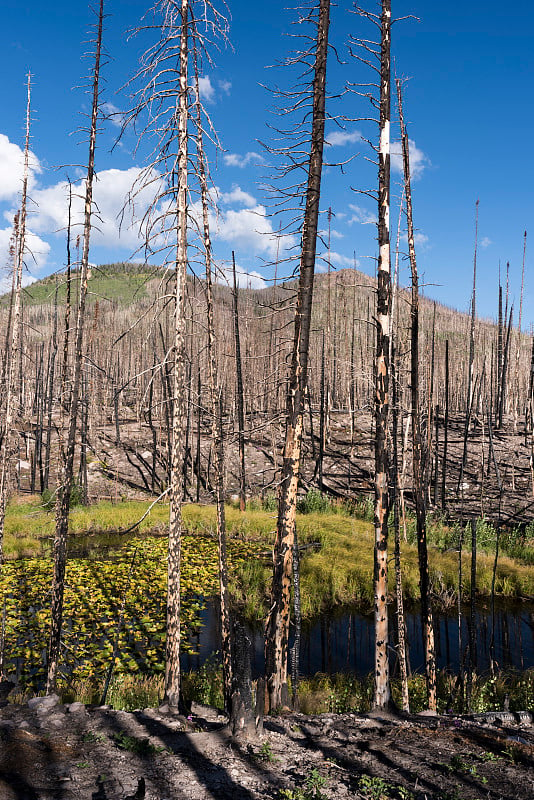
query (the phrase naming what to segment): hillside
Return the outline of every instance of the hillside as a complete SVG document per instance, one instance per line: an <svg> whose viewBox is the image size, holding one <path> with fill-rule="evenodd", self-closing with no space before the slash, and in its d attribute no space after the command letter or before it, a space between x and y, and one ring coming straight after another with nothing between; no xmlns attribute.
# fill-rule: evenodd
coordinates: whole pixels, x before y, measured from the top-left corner
<svg viewBox="0 0 534 800"><path fill-rule="evenodd" d="M91 268L84 379L87 392L86 429L89 493L94 496L157 491L166 483L169 424L170 370L165 358L171 343L172 308L165 284L172 277L145 265L114 264ZM475 349L476 388L467 463L458 492L465 414L469 316L423 298L421 304L421 390L424 418L432 422L426 433L432 488L430 500L459 516L472 513L504 516L525 524L531 517L530 435L525 436L524 417L530 371L530 338L511 330L503 427L493 431L495 460L489 450L488 413L494 419L498 329L491 321L477 319ZM323 461L323 488L335 494L353 496L371 491L373 470L372 423L374 328L374 280L356 270L316 275L309 375L311 410L306 419L304 486L317 483L321 392L325 395L328 407L326 446ZM239 289L240 325L246 419L248 485L250 494L274 490L281 457L287 364L292 334L294 281L262 289ZM55 429L61 426L59 396L66 288L64 276L56 277L33 283L24 292L24 347L21 366L19 445L21 490L36 490L42 487L44 426L52 422L50 475L55 474ZM187 492L194 497L209 497L211 452L206 392L203 383L206 366L203 283L192 276L188 282L187 350L189 354ZM215 286L218 361L223 382L229 492L235 491L235 373L231 290L226 285ZM397 296L395 317L400 424L405 425L409 406L409 296L402 289ZM441 494L445 392L445 343L449 341L449 428L445 504ZM410 499L410 455L407 447L405 476L406 496ZM50 418L48 413L50 388L49 363L55 361ZM8 295L0 300L0 320L7 320ZM496 482L495 459L499 468L500 490ZM76 275L72 276L71 293L76 291ZM54 355L54 329L58 348ZM324 357L324 386L321 378Z"/></svg>

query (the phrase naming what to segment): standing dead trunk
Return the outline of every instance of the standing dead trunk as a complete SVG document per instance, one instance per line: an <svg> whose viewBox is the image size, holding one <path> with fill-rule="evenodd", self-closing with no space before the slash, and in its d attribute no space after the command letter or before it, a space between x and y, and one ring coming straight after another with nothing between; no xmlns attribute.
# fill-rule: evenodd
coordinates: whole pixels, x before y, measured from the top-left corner
<svg viewBox="0 0 534 800"><path fill-rule="evenodd" d="M11 433L15 416L15 389L17 358L20 345L21 303L23 258L25 243L24 231L21 234L20 221L21 217L25 218L25 214L15 215L12 253L13 267L13 277L8 326L5 345L6 349L4 364L4 395L2 399L3 420L0 432L0 566L3 562L3 546L5 519L9 482L10 451ZM23 210L26 204L27 180L23 178ZM29 123L29 106L27 116L27 126ZM29 142L29 135L27 131L27 139ZM26 158L25 169L27 169Z"/></svg>
<svg viewBox="0 0 534 800"><path fill-rule="evenodd" d="M51 445L53 422L54 384L55 374L55 367L58 348L57 336L58 322L58 283L56 278L56 282L54 300L54 317L51 349L49 363L48 378L47 401L47 421L45 451L45 460L43 484L43 489L48 489L49 483L51 452Z"/></svg>
<svg viewBox="0 0 534 800"><path fill-rule="evenodd" d="M92 104L87 175L85 186L83 246L80 267L80 282L77 311L73 375L69 409L68 433L63 471L58 489L56 507L56 522L54 542L54 569L52 585L51 622L48 651L47 678L47 693L53 692L56 683L62 631L64 586L69 512L74 473L74 464L78 410L81 385L85 316L87 289L94 175L95 171L95 154L99 104L99 87L103 21L103 0L100 0L99 9L95 57L92 86Z"/></svg>
<svg viewBox="0 0 534 800"><path fill-rule="evenodd" d="M189 0L181 0L179 46L179 88L177 118L177 138L178 158L176 180L176 244L174 302L175 306L174 323L174 371L172 391L172 439L170 461L170 493L168 560L165 690L165 699L171 707L178 708L180 698L180 659L181 637L180 616L181 550L183 528L182 513L182 476L187 409L186 396L185 298L187 265L188 163L188 62Z"/></svg>
<svg viewBox="0 0 534 800"><path fill-rule="evenodd" d="M208 190L203 143L203 138L197 58L195 53L196 118L197 132L196 141L198 157L197 168L201 192L204 252L206 273L206 303L207 325L208 387L212 425L212 435L214 446L214 461L219 567L219 594L221 622L224 698L226 710L234 715L234 729L237 724L236 705L243 713L243 718L248 719L252 710L246 707L246 698L242 698L238 687L237 692L239 697L234 700L235 690L233 679L232 646L232 624L230 612L230 599L228 585L228 568L227 564L224 471L224 451L222 393L219 384L216 351L212 266L212 250L209 221ZM235 260L234 263L234 281L235 279Z"/></svg>
<svg viewBox="0 0 534 800"><path fill-rule="evenodd" d="M15 413L15 379L17 360L22 370L22 351L21 308L22 276L26 244L26 230L27 198L29 174L29 156L31 97L31 77L28 73L27 86L26 128L20 213L16 216L14 226L15 236L13 256L13 288L11 301L12 305L10 353L6 352L6 358L4 422L0 435L1 439L0 456L0 566L3 562L3 542L6 505L7 501L11 436Z"/></svg>
<svg viewBox="0 0 534 800"><path fill-rule="evenodd" d="M245 445L244 428L245 424L243 380L239 324L238 289L236 275L235 255L232 251L233 289L233 311L234 331L236 374L236 396L237 406L238 428L239 468L239 487L240 509L243 513L246 508L246 485L245 462Z"/></svg>
<svg viewBox="0 0 534 800"><path fill-rule="evenodd" d="M412 207L408 136L403 117L401 83L397 80L398 109L401 133L404 173L408 242L412 281L411 308L411 393L413 479L415 500L418 550L423 641L428 701L429 710L437 710L436 666L433 623L431 605L426 528L426 510L424 477L425 473L423 457L419 397L419 300L418 277L415 249Z"/></svg>
<svg viewBox="0 0 534 800"><path fill-rule="evenodd" d="M400 529L399 487L398 472L398 421L399 415L396 364L396 348L391 346L391 359L392 403L392 437L393 449L391 482L394 489L394 508L395 566L395 582L397 625L397 654L401 683L402 709L407 712L410 710L406 652L405 621L403 598Z"/></svg>
<svg viewBox="0 0 534 800"><path fill-rule="evenodd" d="M445 343L445 403L444 426L444 438L442 463L441 498L441 505L442 511L446 511L446 491L447 469L448 432L449 422L449 340L447 339Z"/></svg>
<svg viewBox="0 0 534 800"><path fill-rule="evenodd" d="M524 290L525 263L526 253L527 230L524 231L523 252L522 269L520 298L517 339L514 388L516 394L514 412L514 434L517 429L517 423L520 412L520 383L519 379L520 373L521 330L522 326L522 317Z"/></svg>
<svg viewBox="0 0 534 800"><path fill-rule="evenodd" d="M389 664L388 655L388 568L389 462L387 446L389 414L389 346L391 318L390 198L390 127L391 105L391 0L382 0L381 9L380 103L378 195L378 237L379 253L377 269L377 291L375 377L375 486L374 519L375 540L374 551L374 609L375 631L375 674L374 705L378 708L385 708L390 702Z"/></svg>
<svg viewBox="0 0 534 800"><path fill-rule="evenodd" d="M305 391L306 387L315 261L324 141L326 84L330 0L320 0L316 42L312 106L312 124L305 208L301 244L300 269L291 363L286 406L286 429L281 483L279 493L277 529L273 555L273 572L270 607L266 628L265 653L265 671L270 710L283 705L287 698L287 664L292 564L295 536L297 491L300 465Z"/></svg>
<svg viewBox="0 0 534 800"><path fill-rule="evenodd" d="M476 605L476 576L477 554L477 532L476 519L472 517L470 522L471 532L471 564L470 597L469 632L469 665L466 688L466 699L468 711L471 711L473 680L473 676L476 670L477 663L476 654L476 639L477 635L475 623Z"/></svg>

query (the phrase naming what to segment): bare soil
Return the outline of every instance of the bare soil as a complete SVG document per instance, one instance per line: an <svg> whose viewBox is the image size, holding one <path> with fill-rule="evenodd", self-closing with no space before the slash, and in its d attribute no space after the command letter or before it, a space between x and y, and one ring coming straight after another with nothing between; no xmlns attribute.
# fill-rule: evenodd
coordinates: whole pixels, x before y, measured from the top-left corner
<svg viewBox="0 0 534 800"><path fill-rule="evenodd" d="M0 800L217 800L262 800L266 798L359 798L367 800L530 800L534 797L534 729L530 720L489 724L487 718L461 719L427 716L336 715L306 716L293 713L265 719L263 735L249 742L232 740L225 720L216 710L194 704L189 718L171 713L167 707L133 712L113 711L107 707L89 708L77 703L62 707L53 695L22 705L7 704L0 711ZM317 776L326 779L318 794L313 794L313 783L318 789Z"/></svg>
<svg viewBox="0 0 534 800"><path fill-rule="evenodd" d="M526 444L522 421L515 430L512 418L505 420L503 428L492 432L493 456L487 424L477 418L471 420L465 468L461 474L465 420L463 415L451 413L448 428L445 501L441 500L444 430L442 416L438 427L438 485L435 493L435 425L433 432L429 495L429 506L445 512L452 520L464 520L474 516L485 516L495 524L512 526L529 524L534 515L534 473L531 467L530 436ZM113 499L147 497L151 489L152 437L149 427L124 414L120 421L121 443L116 445L114 426L95 427L90 436L89 493L92 499L108 498ZM355 412L352 438L350 413L343 411L331 411L329 420L327 441L323 464L323 489L335 497L350 498L372 497L374 490L374 436L372 415L364 409ZM283 420L269 420L266 414L257 413L248 417L246 425L246 453L247 488L249 496L276 491L282 462L283 440ZM302 488L318 487L319 418L314 412L312 438L309 414L306 415L301 476ZM200 443L200 481L198 495L201 501L213 502L210 467L213 463L209 419L202 420ZM239 485L237 444L232 420L226 419L226 486L228 495L237 494ZM188 500L197 499L196 422L190 441L188 464L185 471ZM404 488L408 507L412 502L411 467L411 444L408 438L405 460ZM399 429L399 458L402 463L402 433ZM164 471L160 462L157 467L158 478L164 479ZM28 477L22 473L23 489Z"/></svg>

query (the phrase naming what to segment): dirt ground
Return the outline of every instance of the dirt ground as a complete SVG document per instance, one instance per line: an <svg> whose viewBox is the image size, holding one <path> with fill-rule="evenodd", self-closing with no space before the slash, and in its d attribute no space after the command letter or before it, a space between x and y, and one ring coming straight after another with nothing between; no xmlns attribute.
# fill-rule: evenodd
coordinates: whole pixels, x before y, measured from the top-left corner
<svg viewBox="0 0 534 800"><path fill-rule="evenodd" d="M79 703L62 706L54 695L47 698L35 698L26 705L6 704L0 711L0 800L240 800L275 798L297 800L357 798L368 800L529 800L534 797L534 728L531 717L491 721L486 717L464 719L429 716L333 715L309 716L290 714L265 719L263 735L250 742L232 740L224 718L213 709L193 704L190 717L175 716L166 706L130 713L103 708L88 708Z"/></svg>
<svg viewBox="0 0 534 800"><path fill-rule="evenodd" d="M506 420L502 430L493 432L494 460L491 454L487 428L477 418L472 422L465 469L460 476L460 466L463 455L464 417L452 414L449 419L445 509L451 520L468 519L474 514L508 526L527 525L534 515L533 473L530 462L531 450L526 444L521 424L515 432L512 419ZM121 420L121 443L117 445L112 425L91 430L89 438L88 488L91 499L147 498L151 491L152 443L149 427L126 417ZM331 411L323 468L323 489L331 495L344 498L372 497L374 482L374 442L372 417L367 409L356 413L354 434L351 443L350 416L346 411ZM247 492L252 496L276 491L282 462L284 428L282 419L269 421L264 415L258 414L247 420L245 444ZM209 420L203 420L201 427L199 500L212 503L213 463ZM302 489L318 485L317 461L319 420L314 418L314 437L310 436L309 419L306 415L301 476ZM231 420L226 420L226 492L237 495L239 483L237 442ZM435 487L435 459L433 455L429 493L430 505L442 509L441 485L444 430L441 423L438 434L438 481ZM194 501L197 497L196 441L191 437L186 475L187 499ZM406 450L404 486L407 505L412 506L411 471L411 447ZM29 478L29 462L20 462L21 489L27 490ZM159 480L165 477L162 462L158 462L156 470ZM495 462L498 466L498 481Z"/></svg>

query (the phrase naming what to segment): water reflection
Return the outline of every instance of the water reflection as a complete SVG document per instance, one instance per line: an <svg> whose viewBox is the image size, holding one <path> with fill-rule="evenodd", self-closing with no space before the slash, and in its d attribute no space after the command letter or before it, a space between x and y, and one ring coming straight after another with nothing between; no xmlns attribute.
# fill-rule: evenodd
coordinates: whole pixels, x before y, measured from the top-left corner
<svg viewBox="0 0 534 800"><path fill-rule="evenodd" d="M303 676L311 676L318 672L333 673L347 670L364 676L374 669L374 621L372 612L367 614L351 610L344 609L332 614L326 614L302 628L300 671ZM523 670L534 667L534 603L507 603L495 609L494 653L498 668ZM434 612L437 666L455 672L459 669L458 619L455 612ZM183 663L184 669L198 669L208 656L220 648L220 634L218 628L218 615L214 605L210 605L202 614L204 626L194 640L198 650L197 655L184 655ZM490 644L492 633L492 616L490 608L482 607L475 612L476 646L475 662L478 671L483 672L490 668ZM423 671L424 665L419 611L415 607L406 616L406 630L411 671ZM263 630L248 627L248 634L251 640L251 658L253 674L257 676L263 672ZM394 646L396 638L396 621L394 612L390 609L391 655L391 671L395 675L396 663ZM469 640L468 617L462 617L462 660L466 665L468 657L467 644Z"/></svg>

